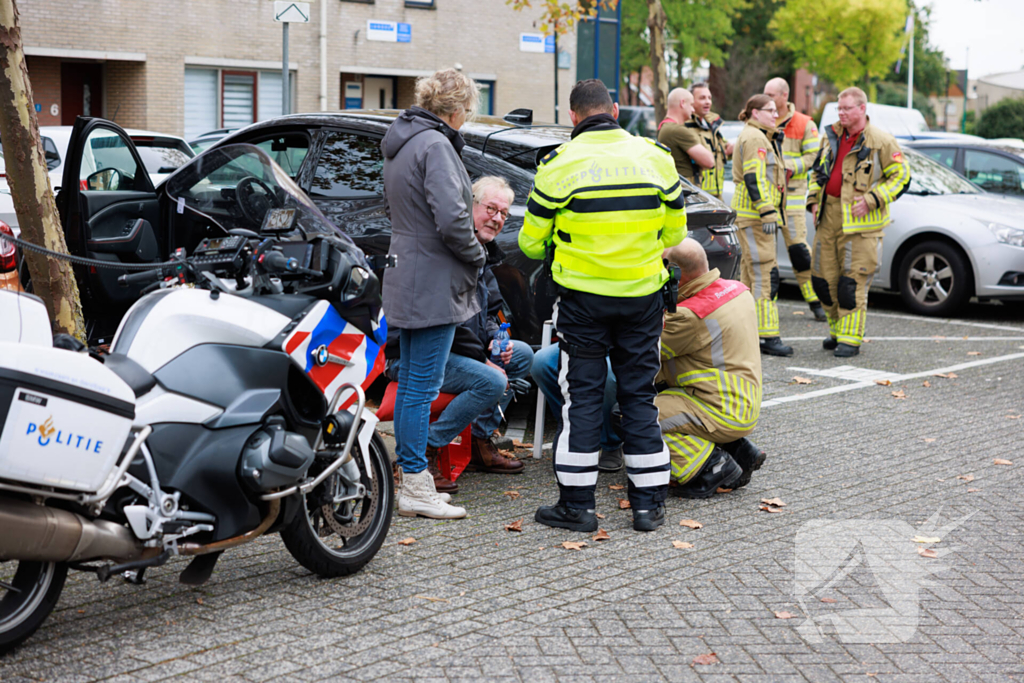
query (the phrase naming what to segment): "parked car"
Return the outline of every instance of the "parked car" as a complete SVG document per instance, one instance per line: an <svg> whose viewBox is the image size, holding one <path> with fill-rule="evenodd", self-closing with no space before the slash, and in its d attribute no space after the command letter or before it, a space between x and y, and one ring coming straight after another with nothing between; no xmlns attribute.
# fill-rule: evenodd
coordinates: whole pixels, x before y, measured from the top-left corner
<svg viewBox="0 0 1024 683"><path fill-rule="evenodd" d="M1015 198L1024 198L1024 148L1008 144L982 140L969 142L937 141L927 140L907 143L913 148L940 163L956 171L989 192Z"/></svg>
<svg viewBox="0 0 1024 683"><path fill-rule="evenodd" d="M912 149L904 149L913 176L907 192L890 207L892 223L886 228L879 268L873 282L873 288L898 292L906 306L915 313L946 316L955 313L974 295L983 300L1024 301L1024 216L1020 202L988 193L953 171ZM779 238L777 256L782 279L793 280L793 271L785 245ZM807 213L808 241L813 244L813 217ZM731 178L727 178L724 196L730 200L734 190Z"/></svg>
<svg viewBox="0 0 1024 683"><path fill-rule="evenodd" d="M188 143L196 154L201 153L228 135L238 130L237 128L222 128L204 133L188 141Z"/></svg>
<svg viewBox="0 0 1024 683"><path fill-rule="evenodd" d="M18 246L11 242L0 240L0 289L23 291L19 275L19 266L20 262ZM0 220L0 233L7 235L14 236L14 231L4 222Z"/></svg>
<svg viewBox="0 0 1024 683"><path fill-rule="evenodd" d="M978 136L929 130L927 123L919 110L868 102L866 112L872 124L902 140L944 139L949 140L981 140ZM837 102L830 102L825 105L818 128L824 133L824 128L833 124L838 120Z"/></svg>

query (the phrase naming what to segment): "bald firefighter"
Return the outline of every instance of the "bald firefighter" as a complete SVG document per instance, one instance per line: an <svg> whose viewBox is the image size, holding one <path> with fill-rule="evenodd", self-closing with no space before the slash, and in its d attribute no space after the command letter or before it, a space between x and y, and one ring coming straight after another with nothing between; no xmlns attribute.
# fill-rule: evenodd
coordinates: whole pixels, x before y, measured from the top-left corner
<svg viewBox="0 0 1024 683"><path fill-rule="evenodd" d="M791 88L784 78L773 78L767 82L764 88L764 94L772 99L778 109L776 128L784 133L782 150L787 178L786 209L786 221L781 230L795 277L803 297L818 321L827 321L827 316L811 284L811 255L807 240L806 215L808 179L809 171L820 149L819 137L816 125L810 117L797 111L794 104L788 101Z"/></svg>
<svg viewBox="0 0 1024 683"><path fill-rule="evenodd" d="M701 188L703 172L717 168L715 157L709 149L702 144L700 136L695 128L686 125L692 118L694 110L694 102L692 94L684 88L676 88L668 93L666 118L658 124L658 141L670 150L679 175Z"/></svg>
<svg viewBox="0 0 1024 683"><path fill-rule="evenodd" d="M695 240L687 239L666 253L667 260L680 268L679 306L676 313L668 313L661 339L661 369L657 380L668 387L660 392L656 400L662 433L670 452L673 492L686 498L707 498L719 488L739 488L749 483L753 471L761 466L766 456L745 437L756 427L761 403L761 364L754 301L747 287L740 282L722 279L717 269L709 270L705 251Z"/></svg>
<svg viewBox="0 0 1024 683"><path fill-rule="evenodd" d="M852 87L841 92L838 101L838 122L825 129L825 142L813 167L809 187L809 209L815 217L816 234L812 251L812 286L826 309L831 335L823 341L823 348L834 352L835 357L851 357L859 354L865 332L868 290L878 266L884 229L891 221L888 206L905 192L910 182L910 168L893 136L872 125L866 114L866 95L860 88Z"/></svg>
<svg viewBox="0 0 1024 683"><path fill-rule="evenodd" d="M658 426L654 381L659 369L658 347L666 301L664 294L670 279L661 257L663 250L679 243L686 236L686 215L681 183L669 151L657 142L630 135L617 124L618 107L601 81L593 79L576 83L570 95L571 140L540 160L518 243L527 258L547 258L558 290L553 317L559 340L558 378L563 400L553 448L554 467L560 493L557 504L538 508L534 518L540 524L583 532L597 530L595 503L608 358L618 382L617 396L623 419L623 451L635 531L653 531L665 522L664 502L669 480L669 456Z"/></svg>
<svg viewBox="0 0 1024 683"><path fill-rule="evenodd" d="M691 90L694 101L694 114L686 126L696 131L700 137L702 144L713 154L715 165L713 169L709 168L702 174L701 188L721 200L724 181L724 171L725 163L733 155L733 144L727 142L721 134L719 129L723 121L719 115L711 111L713 101L711 91L707 83L699 83L692 86Z"/></svg>

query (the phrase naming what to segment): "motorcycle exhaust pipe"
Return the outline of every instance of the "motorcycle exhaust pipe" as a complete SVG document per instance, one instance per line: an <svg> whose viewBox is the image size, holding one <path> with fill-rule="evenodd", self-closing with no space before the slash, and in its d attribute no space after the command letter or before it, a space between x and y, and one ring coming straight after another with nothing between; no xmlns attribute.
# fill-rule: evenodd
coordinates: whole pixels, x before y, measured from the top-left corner
<svg viewBox="0 0 1024 683"><path fill-rule="evenodd" d="M138 541L127 527L104 520L92 520L71 512L15 499L2 497L0 504L0 560L12 560L56 562L84 561L104 558L122 562L140 559L147 549Z"/></svg>

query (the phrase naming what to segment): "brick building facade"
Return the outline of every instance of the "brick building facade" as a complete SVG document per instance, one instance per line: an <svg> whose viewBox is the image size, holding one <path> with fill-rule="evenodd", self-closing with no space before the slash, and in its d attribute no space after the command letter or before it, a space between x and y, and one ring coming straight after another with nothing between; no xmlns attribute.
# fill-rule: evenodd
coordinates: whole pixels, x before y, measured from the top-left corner
<svg viewBox="0 0 1024 683"><path fill-rule="evenodd" d="M19 4L23 39L40 125L69 125L79 113L111 118L123 126L192 136L217 127L236 127L281 114L282 24L275 22L272 0L176 0L172 2L138 2L134 0L50 0ZM457 64L483 86L483 109L500 115L520 106L534 109L536 120L553 121L554 55L521 51L520 33L537 33L534 23L540 11L515 12L502 0L315 0L310 3L310 23L290 25L291 110L297 112L385 106L402 108L410 105L415 78ZM559 40L559 49L568 53L569 68L559 70L560 112L568 112L568 94L576 76L575 39ZM399 42L380 41L382 27L393 29L400 24L408 26ZM326 60L321 60L320 29L326 33ZM321 65L326 65L326 87L321 86Z"/></svg>

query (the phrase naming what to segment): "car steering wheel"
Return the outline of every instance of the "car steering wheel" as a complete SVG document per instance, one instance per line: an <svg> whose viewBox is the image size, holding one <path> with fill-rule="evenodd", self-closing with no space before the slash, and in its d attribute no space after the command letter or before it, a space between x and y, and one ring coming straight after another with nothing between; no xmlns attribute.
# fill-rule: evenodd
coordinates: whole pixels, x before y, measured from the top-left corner
<svg viewBox="0 0 1024 683"><path fill-rule="evenodd" d="M261 226L268 210L279 207L279 203L272 189L264 182L253 176L246 176L239 181L235 189L236 198L239 208L245 218L252 223ZM260 192L255 191L258 186Z"/></svg>

